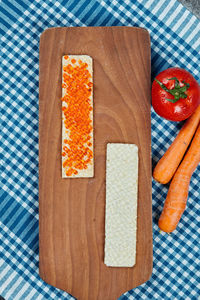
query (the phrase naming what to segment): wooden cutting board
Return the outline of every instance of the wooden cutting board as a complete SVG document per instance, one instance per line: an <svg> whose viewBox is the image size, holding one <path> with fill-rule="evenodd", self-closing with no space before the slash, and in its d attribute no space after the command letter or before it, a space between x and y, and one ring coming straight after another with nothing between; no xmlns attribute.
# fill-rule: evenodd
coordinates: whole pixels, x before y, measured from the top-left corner
<svg viewBox="0 0 200 300"><path fill-rule="evenodd" d="M152 271L152 217L151 186L151 147L150 96L150 38L146 29L125 27L89 27L87 28L54 28L48 29L41 35L40 44L40 74L39 97L39 248L39 272L43 280L56 287L64 290L81 300L115 300L123 293L145 282L150 278ZM136 265L132 268L117 268L107 267L104 263L105 189L105 181L106 145L109 142L136 143L139 148L139 172L137 248ZM84 54L89 55L93 58L94 66L94 120L95 156L95 178L75 179L61 179L61 57L66 54Z"/></svg>

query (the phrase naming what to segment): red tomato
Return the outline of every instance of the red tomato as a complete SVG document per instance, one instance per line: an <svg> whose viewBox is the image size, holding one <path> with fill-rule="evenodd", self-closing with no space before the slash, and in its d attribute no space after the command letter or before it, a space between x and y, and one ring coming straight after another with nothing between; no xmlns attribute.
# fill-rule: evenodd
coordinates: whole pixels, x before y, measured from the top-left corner
<svg viewBox="0 0 200 300"><path fill-rule="evenodd" d="M157 76L153 82L152 89L152 103L153 107L157 114L166 119L173 121L181 121L187 119L194 111L200 103L200 87L198 83L192 75L187 71L183 69L179 68L170 68L163 71Z"/></svg>

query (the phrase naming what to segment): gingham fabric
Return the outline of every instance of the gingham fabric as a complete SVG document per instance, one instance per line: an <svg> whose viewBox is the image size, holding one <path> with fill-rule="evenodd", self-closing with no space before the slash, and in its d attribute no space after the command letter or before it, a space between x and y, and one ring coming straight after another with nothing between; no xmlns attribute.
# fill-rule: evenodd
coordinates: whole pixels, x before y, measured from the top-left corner
<svg viewBox="0 0 200 300"><path fill-rule="evenodd" d="M200 70L199 64L200 42L200 21L178 2L173 0L138 0L114 0L110 1L102 0L49 1L35 0L2 0L0 13L1 23L1 52L2 56L0 77L1 105L1 156L0 225L0 295L7 300L50 299L58 300L74 298L65 292L48 285L41 280L38 274L39 249L38 224L38 97L39 71L39 43L40 35L47 27L68 26L138 26L146 28L151 35L152 63L152 78L162 70L174 66L185 68L192 72L198 81ZM200 176L200 165L192 176L187 207L176 231L170 235L159 233L157 222L167 194L168 187L152 181L153 233L153 271L151 280L121 296L120 299L196 300L200 298L199 236L200 220L199 216ZM152 157L154 165L169 146L176 135L182 124L167 121L159 117L152 109Z"/></svg>

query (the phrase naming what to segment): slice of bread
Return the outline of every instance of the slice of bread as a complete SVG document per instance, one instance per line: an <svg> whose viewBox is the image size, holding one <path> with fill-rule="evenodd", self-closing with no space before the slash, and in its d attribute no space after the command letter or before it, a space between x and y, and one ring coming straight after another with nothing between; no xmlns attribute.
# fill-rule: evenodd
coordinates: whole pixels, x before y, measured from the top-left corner
<svg viewBox="0 0 200 300"><path fill-rule="evenodd" d="M105 228L105 254L104 261L107 266L116 267L131 267L135 265L136 257L136 242L137 220L137 201L138 179L138 146L132 144L111 143L107 145L106 174L106 205Z"/></svg>

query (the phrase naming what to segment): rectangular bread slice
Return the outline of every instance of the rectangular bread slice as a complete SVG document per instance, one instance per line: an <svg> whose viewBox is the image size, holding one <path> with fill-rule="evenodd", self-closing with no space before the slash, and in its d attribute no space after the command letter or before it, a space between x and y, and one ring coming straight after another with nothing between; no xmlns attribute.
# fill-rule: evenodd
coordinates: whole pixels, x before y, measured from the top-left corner
<svg viewBox="0 0 200 300"><path fill-rule="evenodd" d="M105 254L104 261L107 266L116 267L132 267L135 265L136 255L136 242L137 220L137 202L138 180L138 147L133 144L109 143L111 144L107 144L106 177L106 205L105 228Z"/></svg>
<svg viewBox="0 0 200 300"><path fill-rule="evenodd" d="M62 57L62 178L72 178L93 177L94 175L93 142L93 74L92 57L85 55L66 55Z"/></svg>

